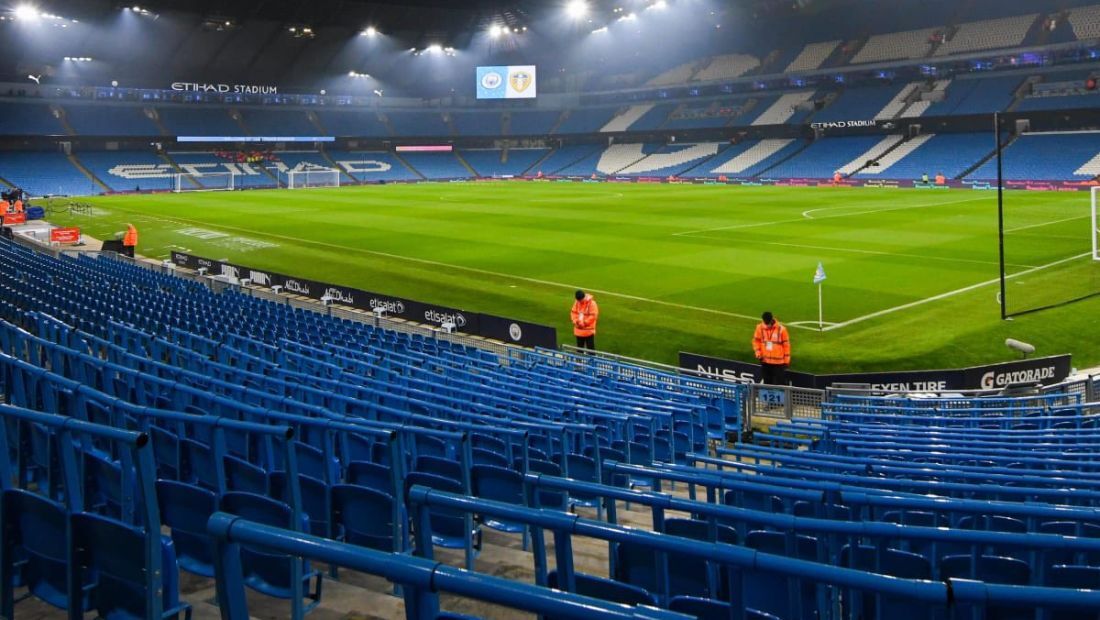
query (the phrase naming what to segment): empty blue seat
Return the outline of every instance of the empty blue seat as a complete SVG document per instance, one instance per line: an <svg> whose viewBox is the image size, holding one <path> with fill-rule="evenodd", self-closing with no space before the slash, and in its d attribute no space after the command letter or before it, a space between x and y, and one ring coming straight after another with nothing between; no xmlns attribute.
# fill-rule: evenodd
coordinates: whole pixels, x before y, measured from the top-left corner
<svg viewBox="0 0 1100 620"><path fill-rule="evenodd" d="M400 546L395 546L393 515L393 498L377 490L353 485L334 485L332 489L332 519L337 536L348 543L382 551L395 551Z"/></svg>
<svg viewBox="0 0 1100 620"><path fill-rule="evenodd" d="M391 496L396 496L391 469L387 466L375 463L354 461L348 464L346 476L346 483L376 490Z"/></svg>
<svg viewBox="0 0 1100 620"><path fill-rule="evenodd" d="M22 578L30 593L37 598L57 608L68 609L68 527L69 515L63 505L45 497L22 490L12 489L3 492L0 498L2 504L4 557L10 559L18 548L25 563L22 572ZM88 596L94 585L93 581L84 582L82 607L88 610L90 602Z"/></svg>
<svg viewBox="0 0 1100 620"><path fill-rule="evenodd" d="M1046 574L1046 585L1052 587L1078 589L1100 590L1100 567L1096 566L1068 565L1058 565L1049 568ZM1088 610L1062 610L1052 610L1049 616L1050 620L1096 620L1097 612Z"/></svg>
<svg viewBox="0 0 1100 620"><path fill-rule="evenodd" d="M293 599L292 563L299 560L280 554L274 554L257 548L241 547L241 566L246 586L271 597ZM284 503L259 495L240 492L229 492L220 499L220 510L262 524L299 531L309 531L308 517L303 516L300 524L293 523L291 508ZM304 595L310 602L305 605L309 610L320 602L322 577L320 573L311 570L308 562L302 561L302 584ZM293 604L302 604L301 600Z"/></svg>
<svg viewBox="0 0 1100 620"><path fill-rule="evenodd" d="M885 549L881 551L873 546L859 546L853 558L850 545L841 548L840 565L865 571L901 578L927 580L932 578L931 563L921 555L894 549ZM896 620L927 620L929 616L929 609L914 601L863 593L858 597L863 617L881 617Z"/></svg>
<svg viewBox="0 0 1100 620"><path fill-rule="evenodd" d="M307 475L301 474L297 477L302 503L302 511L308 519L310 528L309 532L321 537L332 537L329 528L331 507L329 497L329 489L323 482ZM270 475L271 495L285 502L289 501L285 472L274 472Z"/></svg>
<svg viewBox="0 0 1100 620"><path fill-rule="evenodd" d="M758 572L749 572L743 578L744 603L746 607L773 614L783 618L816 618L818 609L816 585L796 579L785 579ZM746 535L745 546L759 551L817 562L817 539L809 536L763 531L751 531ZM801 616L796 611L796 603L801 609ZM788 549L789 542L793 548Z"/></svg>
<svg viewBox="0 0 1100 620"><path fill-rule="evenodd" d="M523 475L512 470L488 465L477 465L472 468L471 479L473 488L472 494L483 499L523 506L527 504ZM482 521L487 527L509 533L526 533L527 529L524 524L512 522L491 516L483 516ZM526 544L526 535L523 542Z"/></svg>
<svg viewBox="0 0 1100 620"><path fill-rule="evenodd" d="M1031 577L1031 568L1026 562L1013 558L985 555L978 556L977 561L970 555L953 555L942 558L940 565L940 577L944 579L961 578L1010 585L1029 585ZM985 606L986 617L1010 620L1031 620L1034 615L1032 610L1013 606L1003 606L992 604Z"/></svg>
<svg viewBox="0 0 1100 620"><path fill-rule="evenodd" d="M481 547L481 529L473 525L471 530L467 531L466 526L467 520L466 515L447 510L433 509L430 513L430 524L432 531L432 544L446 548L465 548L468 540L472 539L474 549L478 551ZM423 486L436 490L459 495L466 495L462 484L452 479L421 472L411 472L405 477L406 496L410 487L417 485Z"/></svg>
<svg viewBox="0 0 1100 620"><path fill-rule="evenodd" d="M710 571L706 562L696 557L680 554L666 553L670 596L696 596L705 598L718 596L723 577L717 567ZM647 547L620 542L617 550L616 579L658 594L657 571L658 554ZM738 538L736 531L728 526L716 525L713 533L708 522L686 519L667 519L664 532L673 536L727 544L737 544Z"/></svg>
<svg viewBox="0 0 1100 620"><path fill-rule="evenodd" d="M75 548L73 560L79 567L78 574L94 580L96 584L92 594L92 606L102 618L109 620L123 620L156 617L145 606L146 595L153 589L160 593L161 618L177 617L182 613L186 619L191 617L191 607L179 600L178 572L174 548L171 540L154 533L160 543L161 555L161 574L159 579L151 578L151 567L147 566L144 551L146 531L99 515L81 513L72 516L72 532Z"/></svg>
<svg viewBox="0 0 1100 620"><path fill-rule="evenodd" d="M185 571L207 577L214 577L214 550L212 542L206 532L206 524L211 514L217 511L218 500L213 492L199 487L174 481L157 480L157 495L162 524L170 529L176 552L176 558L180 568Z"/></svg>

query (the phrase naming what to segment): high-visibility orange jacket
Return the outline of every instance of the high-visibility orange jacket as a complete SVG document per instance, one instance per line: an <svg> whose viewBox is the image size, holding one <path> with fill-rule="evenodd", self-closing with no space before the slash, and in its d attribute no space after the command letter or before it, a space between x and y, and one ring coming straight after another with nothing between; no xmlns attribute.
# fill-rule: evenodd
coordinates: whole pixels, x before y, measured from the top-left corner
<svg viewBox="0 0 1100 620"><path fill-rule="evenodd" d="M126 233L124 234L122 242L124 247L135 247L138 243L138 231L132 224L128 224Z"/></svg>
<svg viewBox="0 0 1100 620"><path fill-rule="evenodd" d="M941 186L946 184L946 179L944 175L940 174L939 174L935 177L935 181L936 185L940 185Z"/></svg>
<svg viewBox="0 0 1100 620"><path fill-rule="evenodd" d="M24 205L22 200L14 200L14 213L20 213L24 212Z"/></svg>
<svg viewBox="0 0 1100 620"><path fill-rule="evenodd" d="M762 322L757 326L753 340L753 347L756 358L763 363L771 365L790 365L790 342L787 328L776 320L770 327Z"/></svg>
<svg viewBox="0 0 1100 620"><path fill-rule="evenodd" d="M842 176L839 172L835 172L833 176L833 181L836 185L842 181Z"/></svg>
<svg viewBox="0 0 1100 620"><path fill-rule="evenodd" d="M574 328L574 335L578 337L587 337L595 335L599 312L598 306L592 295L586 294L584 299L579 301L575 301L571 311L571 317Z"/></svg>

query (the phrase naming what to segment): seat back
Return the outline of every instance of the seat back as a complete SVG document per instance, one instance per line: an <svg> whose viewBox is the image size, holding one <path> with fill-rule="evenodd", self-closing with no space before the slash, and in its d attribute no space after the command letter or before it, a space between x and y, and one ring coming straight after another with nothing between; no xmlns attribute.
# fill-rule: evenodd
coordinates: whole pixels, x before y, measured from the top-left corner
<svg viewBox="0 0 1100 620"><path fill-rule="evenodd" d="M382 551L396 551L393 524L393 497L374 489L352 485L334 485L331 490L332 500L332 520L338 534L347 543Z"/></svg>
<svg viewBox="0 0 1100 620"><path fill-rule="evenodd" d="M68 513L63 505L48 498L18 489L9 489L2 493L3 523L2 539L4 546L5 556L10 558L15 550L19 548L26 563L23 570L23 580L31 594L50 605L62 609L68 609L67 577L68 555Z"/></svg>
<svg viewBox="0 0 1100 620"><path fill-rule="evenodd" d="M292 597L292 562L297 561L288 556L242 545L240 554L242 571L245 582L249 587L267 595L284 599ZM308 520L304 515L301 523L297 527L292 522L292 511L285 503L266 497L250 493L238 492L231 492L224 494L220 501L220 510L259 523L276 527L304 531L308 531ZM303 573L309 573L308 564L303 564Z"/></svg>
<svg viewBox="0 0 1100 620"><path fill-rule="evenodd" d="M179 567L188 572L211 578L214 576L214 547L206 531L206 524L211 514L217 511L218 502L214 493L208 490L176 481L157 480L157 492L162 524L171 529L171 537L174 543Z"/></svg>
<svg viewBox="0 0 1100 620"><path fill-rule="evenodd" d="M73 560L79 566L82 575L95 575L96 585L92 597L94 607L102 618L144 618L164 616L180 609L178 574L174 547L170 539L164 539L155 534L160 542L162 571L159 579L151 578L152 571L146 560L144 551L146 534L145 528L137 528L109 518L87 513L79 513L72 516L72 528L75 551ZM147 608L146 601L150 595L155 596L157 589L160 593L161 614L151 615L152 610Z"/></svg>
<svg viewBox="0 0 1100 620"><path fill-rule="evenodd" d="M391 470L388 466L376 463L358 461L354 461L348 464L346 476L347 484L373 489L391 496L396 495Z"/></svg>

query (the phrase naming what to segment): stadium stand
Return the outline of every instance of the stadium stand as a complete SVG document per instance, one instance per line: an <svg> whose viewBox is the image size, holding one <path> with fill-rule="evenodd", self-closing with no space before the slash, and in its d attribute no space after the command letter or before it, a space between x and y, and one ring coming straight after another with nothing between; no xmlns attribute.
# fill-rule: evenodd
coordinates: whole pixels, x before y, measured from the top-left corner
<svg viewBox="0 0 1100 620"><path fill-rule="evenodd" d="M61 195L79 196L100 194L105 190L80 172L64 154L56 152L0 152L0 176L34 196Z"/></svg>
<svg viewBox="0 0 1100 620"><path fill-rule="evenodd" d="M555 150L531 172L536 175L540 172L547 176L562 174L564 170L602 151L602 147L598 145L573 145L560 148Z"/></svg>
<svg viewBox="0 0 1100 620"><path fill-rule="evenodd" d="M396 111L387 111L386 116L396 135L403 136L426 137L442 137L451 135L451 129L444 120L442 113L438 112Z"/></svg>
<svg viewBox="0 0 1100 620"><path fill-rule="evenodd" d="M645 131L658 129L663 127L671 114L678 106L677 104L660 104L654 106L627 127L629 131Z"/></svg>
<svg viewBox="0 0 1100 620"><path fill-rule="evenodd" d="M21 135L36 135L45 136L66 134L65 127L56 119L48 104L28 103L16 103L0 102L0 135L16 136Z"/></svg>
<svg viewBox="0 0 1100 620"><path fill-rule="evenodd" d="M663 129L698 129L724 127L756 105L756 101L749 98L745 99L714 101L708 103L690 104L684 104L677 107L672 112L662 126Z"/></svg>
<svg viewBox="0 0 1100 620"><path fill-rule="evenodd" d="M757 57L745 54L727 54L713 57L708 63L695 74L693 80L703 82L738 78L749 73L760 66L760 61Z"/></svg>
<svg viewBox="0 0 1100 620"><path fill-rule="evenodd" d="M719 154L723 147L721 143L711 142L711 143L667 145L659 150L632 164L619 170L616 174L620 176L644 176L661 177L676 176Z"/></svg>
<svg viewBox="0 0 1100 620"><path fill-rule="evenodd" d="M550 149L531 148L527 149L509 149L506 153L498 149L467 149L460 152L461 157L482 177L497 178L522 176L533 166L549 154Z"/></svg>
<svg viewBox="0 0 1100 620"><path fill-rule="evenodd" d="M859 136L853 137L826 138L818 140L792 158L767 171L769 176L777 178L831 178L833 174L844 166L854 162L862 155L869 151L883 139L878 136Z"/></svg>
<svg viewBox="0 0 1100 620"><path fill-rule="evenodd" d="M1100 132L1083 131L1081 132L1023 134L1005 149L1003 161L1005 179L1022 181L1029 180L1043 181L1062 180L1074 180L1083 181L1094 179L1100 172L1100 168L1097 164L1100 159ZM984 180L996 179L996 160L990 160L969 175L967 179Z"/></svg>
<svg viewBox="0 0 1100 620"><path fill-rule="evenodd" d="M859 64L908 59L914 59L927 56L931 50L931 41L938 31L937 27L924 29L873 35L851 59L851 64Z"/></svg>
<svg viewBox="0 0 1100 620"><path fill-rule="evenodd" d="M924 115L936 100L941 101L946 98L946 92L953 81L949 79L942 79L933 82L929 90L926 86L922 87L917 100L905 107L900 116L902 118L916 118Z"/></svg>
<svg viewBox="0 0 1100 620"><path fill-rule="evenodd" d="M870 162L877 162L889 151L900 144L904 140L904 136L896 135L887 135L880 140L865 152L857 156L853 160L839 168L838 171L843 175L849 176L866 166Z"/></svg>
<svg viewBox="0 0 1100 620"><path fill-rule="evenodd" d="M792 139L767 139L756 141L748 141L732 146L713 159L702 164L687 172L684 176L715 178L723 176L734 178L749 178L756 177L804 146L801 141Z"/></svg>
<svg viewBox="0 0 1100 620"><path fill-rule="evenodd" d="M867 167L858 171L858 175L876 176L881 177L890 174L892 168L936 136L933 134L924 134L908 140L900 144L893 142L895 146L890 152L875 158L876 165Z"/></svg>
<svg viewBox="0 0 1100 620"><path fill-rule="evenodd" d="M804 111L799 108L810 105L816 94L813 90L804 92L788 93L782 95L768 106L761 106L762 112L752 121L752 125L769 125L793 123L800 121L802 117L809 113L808 109Z"/></svg>
<svg viewBox="0 0 1100 620"><path fill-rule="evenodd" d="M642 104L640 105L634 105L623 109L600 128L600 133L612 133L625 132L637 121L648 114L658 106L654 104Z"/></svg>
<svg viewBox="0 0 1100 620"><path fill-rule="evenodd" d="M283 110L256 108L244 108L240 110L243 122L253 136L315 136L319 135L319 129L309 119L306 112L301 110Z"/></svg>
<svg viewBox="0 0 1100 620"><path fill-rule="evenodd" d="M160 121L168 130L171 136L235 136L243 134L243 128L231 118L227 109L218 105L189 105L187 106L160 106L156 108Z"/></svg>
<svg viewBox="0 0 1100 620"><path fill-rule="evenodd" d="M480 136L497 136L502 135L502 115L498 112L462 111L451 112L451 122L459 135Z"/></svg>
<svg viewBox="0 0 1100 620"><path fill-rule="evenodd" d="M329 153L330 157L348 174L359 182L370 183L398 181L410 181L419 180L423 178L404 164L391 153L374 151L346 151L336 150Z"/></svg>
<svg viewBox="0 0 1100 620"><path fill-rule="evenodd" d="M207 188L224 187L223 179L228 174L234 174L234 186L239 189L246 188L265 188L277 186L277 171L269 170L267 163L249 163L235 162L211 153L197 152L169 152L169 157L181 170Z"/></svg>
<svg viewBox="0 0 1100 620"><path fill-rule="evenodd" d="M897 117L908 104L908 100L920 89L921 83L911 83L900 90L874 117L875 120L889 120Z"/></svg>
<svg viewBox="0 0 1100 620"><path fill-rule="evenodd" d="M1025 15L965 23L960 25L952 36L935 50L934 55L941 56L982 50L999 49L1020 46L1038 18L1038 14L1033 13Z"/></svg>
<svg viewBox="0 0 1100 620"><path fill-rule="evenodd" d="M141 190L146 191L166 191L175 189L174 175L178 172L167 160L147 151L109 151L99 152L93 151L80 153L78 159L87 169L112 190L121 192Z"/></svg>
<svg viewBox="0 0 1100 620"><path fill-rule="evenodd" d="M414 153L402 153L401 158L410 166L426 178L439 180L446 179L461 179L470 177L471 173L459 160L454 153Z"/></svg>
<svg viewBox="0 0 1100 620"><path fill-rule="evenodd" d="M626 144L615 144L610 146L602 152L595 166L595 171L603 175L613 175L630 166L639 162L651 154L659 152L662 146L654 144L630 143Z"/></svg>
<svg viewBox="0 0 1100 620"><path fill-rule="evenodd" d="M389 132L385 125L379 120L377 114L372 111L347 111L319 110L314 112L326 134L338 137L377 137L388 136Z"/></svg>
<svg viewBox="0 0 1100 620"><path fill-rule="evenodd" d="M964 77L953 80L947 88L944 100L932 103L927 109L923 116L940 116L978 114L988 114L993 112L1006 110L1015 98L1015 92L1023 80L1023 76L1004 76L1002 77L984 77L978 78Z"/></svg>
<svg viewBox="0 0 1100 620"><path fill-rule="evenodd" d="M820 68L823 63L833 54L843 41L837 40L833 40L816 43L807 44L791 62L786 66L784 73L788 74L815 70Z"/></svg>
<svg viewBox="0 0 1100 620"><path fill-rule="evenodd" d="M677 66L667 70L648 80L645 85L654 86L680 85L688 83L695 73L697 68L698 62L692 61Z"/></svg>
<svg viewBox="0 0 1100 620"><path fill-rule="evenodd" d="M510 111L509 135L518 136L548 136L558 123L563 113L559 110L532 110L530 111Z"/></svg>
<svg viewBox="0 0 1100 620"><path fill-rule="evenodd" d="M565 112L565 117L553 132L555 134L580 134L597 132L607 125L618 112L618 108L579 108Z"/></svg>
<svg viewBox="0 0 1100 620"><path fill-rule="evenodd" d="M814 116L814 121L825 122L871 119L882 112L887 106L905 91L909 86L888 85L850 88L845 90L828 106Z"/></svg>
<svg viewBox="0 0 1100 620"><path fill-rule="evenodd" d="M130 105L76 104L65 104L64 109L66 120L78 135L119 136L156 136L160 134L160 130L146 115L142 108Z"/></svg>
<svg viewBox="0 0 1100 620"><path fill-rule="evenodd" d="M1069 13L1068 20L1075 38L1082 41L1100 38L1100 5L1091 5L1093 6L1080 7L1071 9Z"/></svg>

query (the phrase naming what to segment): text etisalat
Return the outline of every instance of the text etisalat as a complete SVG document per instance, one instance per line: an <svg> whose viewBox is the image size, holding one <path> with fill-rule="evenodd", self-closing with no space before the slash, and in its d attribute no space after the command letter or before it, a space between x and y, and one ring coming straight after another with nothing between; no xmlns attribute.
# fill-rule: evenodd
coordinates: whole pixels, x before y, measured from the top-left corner
<svg viewBox="0 0 1100 620"><path fill-rule="evenodd" d="M219 84L201 83L175 82L171 84L171 89L175 91L211 93L219 93L226 94L230 93L239 94L277 94L277 86L271 86L238 84Z"/></svg>

